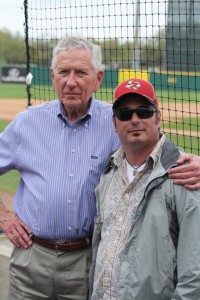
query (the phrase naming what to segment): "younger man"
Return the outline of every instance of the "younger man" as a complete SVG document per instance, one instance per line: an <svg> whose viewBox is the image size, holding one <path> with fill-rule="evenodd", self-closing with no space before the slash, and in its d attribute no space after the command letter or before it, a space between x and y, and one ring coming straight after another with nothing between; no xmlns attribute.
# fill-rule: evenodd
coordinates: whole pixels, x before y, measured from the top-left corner
<svg viewBox="0 0 200 300"><path fill-rule="evenodd" d="M160 132L161 115L158 106L158 101L152 86L147 80L133 79L120 84L115 91L115 101L113 105L113 122L122 144L121 148L114 153L96 191L97 205L93 243L93 261L90 276L91 300L101 299L132 300L158 300L199 299L200 291L200 196L200 191L189 191L184 186L175 185L168 175L168 170L176 166L176 161L180 154L179 149Z"/></svg>

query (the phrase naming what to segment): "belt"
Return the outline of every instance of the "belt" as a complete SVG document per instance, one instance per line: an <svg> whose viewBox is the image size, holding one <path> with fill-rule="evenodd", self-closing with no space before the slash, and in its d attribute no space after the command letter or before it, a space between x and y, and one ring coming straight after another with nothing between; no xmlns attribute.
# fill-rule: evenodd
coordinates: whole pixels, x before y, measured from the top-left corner
<svg viewBox="0 0 200 300"><path fill-rule="evenodd" d="M90 245L91 247L91 237L87 237L79 240L71 240L60 242L62 241L54 241L40 238L34 235L32 235L31 238L33 242L47 248L56 250L61 251L74 251L84 249L89 247Z"/></svg>

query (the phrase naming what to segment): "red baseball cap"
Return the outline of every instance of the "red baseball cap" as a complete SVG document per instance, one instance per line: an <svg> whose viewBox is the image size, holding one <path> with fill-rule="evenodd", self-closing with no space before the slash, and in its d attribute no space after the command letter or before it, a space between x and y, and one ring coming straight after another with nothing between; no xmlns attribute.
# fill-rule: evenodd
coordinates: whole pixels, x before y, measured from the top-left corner
<svg viewBox="0 0 200 300"><path fill-rule="evenodd" d="M152 85L149 81L141 79L135 78L133 78L125 81L117 86L117 87L114 92L114 98L113 109L117 109L116 108L118 105L123 99L122 97L128 94L137 94L145 98L151 102L154 106L158 106L158 102L154 89Z"/></svg>

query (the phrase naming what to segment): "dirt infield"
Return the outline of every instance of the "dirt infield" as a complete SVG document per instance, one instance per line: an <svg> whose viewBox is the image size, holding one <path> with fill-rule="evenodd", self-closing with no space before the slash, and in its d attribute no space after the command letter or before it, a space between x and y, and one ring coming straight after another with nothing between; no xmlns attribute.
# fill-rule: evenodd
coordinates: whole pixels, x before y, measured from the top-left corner
<svg viewBox="0 0 200 300"><path fill-rule="evenodd" d="M200 113L200 102L199 104L191 103L193 104L185 103L161 103L159 107L162 113L162 115L165 121L169 120L173 121L173 118L179 117L183 117L187 118L189 117L193 118L197 118ZM10 121L14 118L17 113L26 110L27 104L27 99L0 99L0 120L9 121ZM34 101L34 105L37 104L42 103L39 101Z"/></svg>
<svg viewBox="0 0 200 300"><path fill-rule="evenodd" d="M0 99L0 120L5 121L12 121L16 114L22 111L26 110L27 104L27 99ZM36 104L38 104L41 102L37 101ZM35 104L35 102L34 101L34 106Z"/></svg>
<svg viewBox="0 0 200 300"><path fill-rule="evenodd" d="M198 118L198 117L200 113L200 103L177 103L172 102L168 103L161 103L159 107L161 111L163 119L166 122L176 122L178 117L179 118ZM16 114L22 111L26 110L27 104L27 99L0 99L0 120L6 121L10 121L14 118ZM191 132L190 131L182 130L178 130L179 134L191 136ZM165 132L177 133L177 129L171 129L169 130L165 129ZM200 137L200 133L198 132L192 132L192 136L196 137ZM34 100L34 105L42 103L39 100L37 101Z"/></svg>

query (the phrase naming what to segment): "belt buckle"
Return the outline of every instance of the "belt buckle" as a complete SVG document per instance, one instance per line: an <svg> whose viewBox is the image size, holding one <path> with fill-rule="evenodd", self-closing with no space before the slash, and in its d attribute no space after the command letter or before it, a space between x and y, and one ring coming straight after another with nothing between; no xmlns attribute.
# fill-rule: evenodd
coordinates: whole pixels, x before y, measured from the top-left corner
<svg viewBox="0 0 200 300"><path fill-rule="evenodd" d="M64 244L68 242L69 241L64 240L60 240L62 241L55 241L56 244Z"/></svg>
<svg viewBox="0 0 200 300"><path fill-rule="evenodd" d="M90 242L91 243L89 238L87 236L86 239L87 246L90 246Z"/></svg>
<svg viewBox="0 0 200 300"><path fill-rule="evenodd" d="M64 240L62 241L55 241L55 248L57 252L58 250L59 244L64 244L68 242L69 241Z"/></svg>

